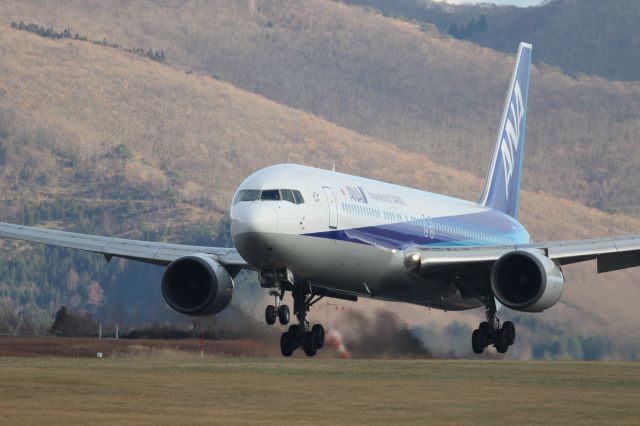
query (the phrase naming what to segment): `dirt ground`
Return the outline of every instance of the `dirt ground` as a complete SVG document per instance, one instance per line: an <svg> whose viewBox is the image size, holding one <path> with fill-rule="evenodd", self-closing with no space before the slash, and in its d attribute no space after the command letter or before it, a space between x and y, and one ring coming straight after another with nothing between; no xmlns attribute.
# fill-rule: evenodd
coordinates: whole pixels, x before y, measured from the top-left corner
<svg viewBox="0 0 640 426"><path fill-rule="evenodd" d="M165 356L171 353L186 357L200 355L201 348L207 354L219 356L243 356L258 357L275 356L279 354L279 348L273 344L258 340L204 340L203 345L199 339L166 340L138 339L117 339L36 337L0 337L0 357L71 357L94 358L100 352L103 358L127 356Z"/></svg>

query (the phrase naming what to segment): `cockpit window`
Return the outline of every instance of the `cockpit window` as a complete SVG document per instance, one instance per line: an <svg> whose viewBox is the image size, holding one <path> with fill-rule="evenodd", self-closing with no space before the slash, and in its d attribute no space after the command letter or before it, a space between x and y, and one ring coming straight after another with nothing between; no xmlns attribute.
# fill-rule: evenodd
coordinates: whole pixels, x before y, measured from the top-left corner
<svg viewBox="0 0 640 426"><path fill-rule="evenodd" d="M260 191L258 190L246 190L242 198L242 201L254 201L259 199L260 197Z"/></svg>
<svg viewBox="0 0 640 426"><path fill-rule="evenodd" d="M269 201L278 201L283 200L295 204L303 204L304 200L302 195L299 190L282 189L258 190L253 190L250 189L246 190L241 190L236 193L233 202L234 205L239 202L244 201L254 201L258 200Z"/></svg>
<svg viewBox="0 0 640 426"><path fill-rule="evenodd" d="M296 203L293 195L291 191L291 190L286 189L282 189L281 191L282 199L286 201L290 202L294 204Z"/></svg>
<svg viewBox="0 0 640 426"><path fill-rule="evenodd" d="M240 190L242 191L238 191L235 196L233 201L233 205L237 204L242 198L245 192L247 192L244 190Z"/></svg>
<svg viewBox="0 0 640 426"><path fill-rule="evenodd" d="M304 202L304 200L301 193L300 192L296 190L292 190L295 200L296 204L303 204Z"/></svg>
<svg viewBox="0 0 640 426"><path fill-rule="evenodd" d="M264 201L267 200L273 201L277 201L281 199L280 192L280 191L276 189L274 190L263 190L260 199Z"/></svg>

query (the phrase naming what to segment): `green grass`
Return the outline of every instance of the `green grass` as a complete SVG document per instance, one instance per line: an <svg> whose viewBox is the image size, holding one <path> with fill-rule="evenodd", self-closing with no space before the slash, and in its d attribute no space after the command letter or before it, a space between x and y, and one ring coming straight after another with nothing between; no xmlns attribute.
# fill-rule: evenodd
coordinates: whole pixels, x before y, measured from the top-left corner
<svg viewBox="0 0 640 426"><path fill-rule="evenodd" d="M169 358L140 357L96 359L52 358L0 358L0 424L122 423L127 424L292 424L395 424L399 423L466 424L586 424L633 424L640 415L640 363L555 363L452 361L395 361L216 358L195 359L182 356Z"/></svg>

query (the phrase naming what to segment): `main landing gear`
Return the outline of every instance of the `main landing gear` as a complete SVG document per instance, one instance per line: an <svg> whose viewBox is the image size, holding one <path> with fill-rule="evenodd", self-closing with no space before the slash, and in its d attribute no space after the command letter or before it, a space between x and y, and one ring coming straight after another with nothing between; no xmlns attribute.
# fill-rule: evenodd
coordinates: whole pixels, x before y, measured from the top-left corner
<svg viewBox="0 0 640 426"><path fill-rule="evenodd" d="M325 336L324 327L320 324L310 325L306 318L311 306L318 302L323 296L314 296L309 288L299 284L297 285L292 285L292 294L294 301L294 314L299 324L292 324L286 332L282 333L280 341L280 346L282 355L287 357L291 356L296 349L302 347L306 355L310 357L315 356L318 350L324 346ZM277 288L271 290L270 294L275 296L275 304L267 306L265 313L265 319L268 325L275 324L277 318L282 325L288 324L290 319L289 307L281 303L284 295L283 289Z"/></svg>
<svg viewBox="0 0 640 426"><path fill-rule="evenodd" d="M509 346L514 344L516 335L515 326L511 321L506 321L500 327L500 321L496 315L496 310L495 301L491 298L486 305L486 313L487 321L480 323L479 328L473 331L472 336L472 347L474 352L478 354L483 353L485 347L492 345L496 348L497 352L502 354L507 352Z"/></svg>

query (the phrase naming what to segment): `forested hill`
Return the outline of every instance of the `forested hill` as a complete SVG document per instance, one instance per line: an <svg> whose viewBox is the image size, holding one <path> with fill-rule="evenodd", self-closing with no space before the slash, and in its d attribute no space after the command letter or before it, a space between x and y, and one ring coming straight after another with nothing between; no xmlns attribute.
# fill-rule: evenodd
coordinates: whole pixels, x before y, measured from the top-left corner
<svg viewBox="0 0 640 426"><path fill-rule="evenodd" d="M202 73L296 109L319 116L342 127L378 139L481 177L486 171L513 62L516 42L507 55L409 23L358 7L327 0L233 1L211 1L160 2L141 0L134 2L6 0L0 3L0 21L7 25L21 20L80 34L92 40L104 40L130 48L141 47L163 52L167 64ZM527 120L527 151L523 184L529 190L544 191L606 210L640 214L640 194L636 189L640 180L640 152L635 148L640 137L640 89L633 83L612 82L600 77L571 77L546 67L536 67L532 73ZM536 45L533 54L535 58L544 48Z"/></svg>
<svg viewBox="0 0 640 426"><path fill-rule="evenodd" d="M552 0L544 2L539 6L524 8L491 5L490 1L476 5L455 5L425 0L345 0L345 2L375 8L385 15L434 24L443 32L458 38L470 40L481 45L509 53L513 52L519 41L526 40L535 46L534 62L543 62L559 68L572 75L593 74L616 80L640 80L640 58L634 52L640 51L640 33L637 26L640 21L640 2L633 0Z"/></svg>

